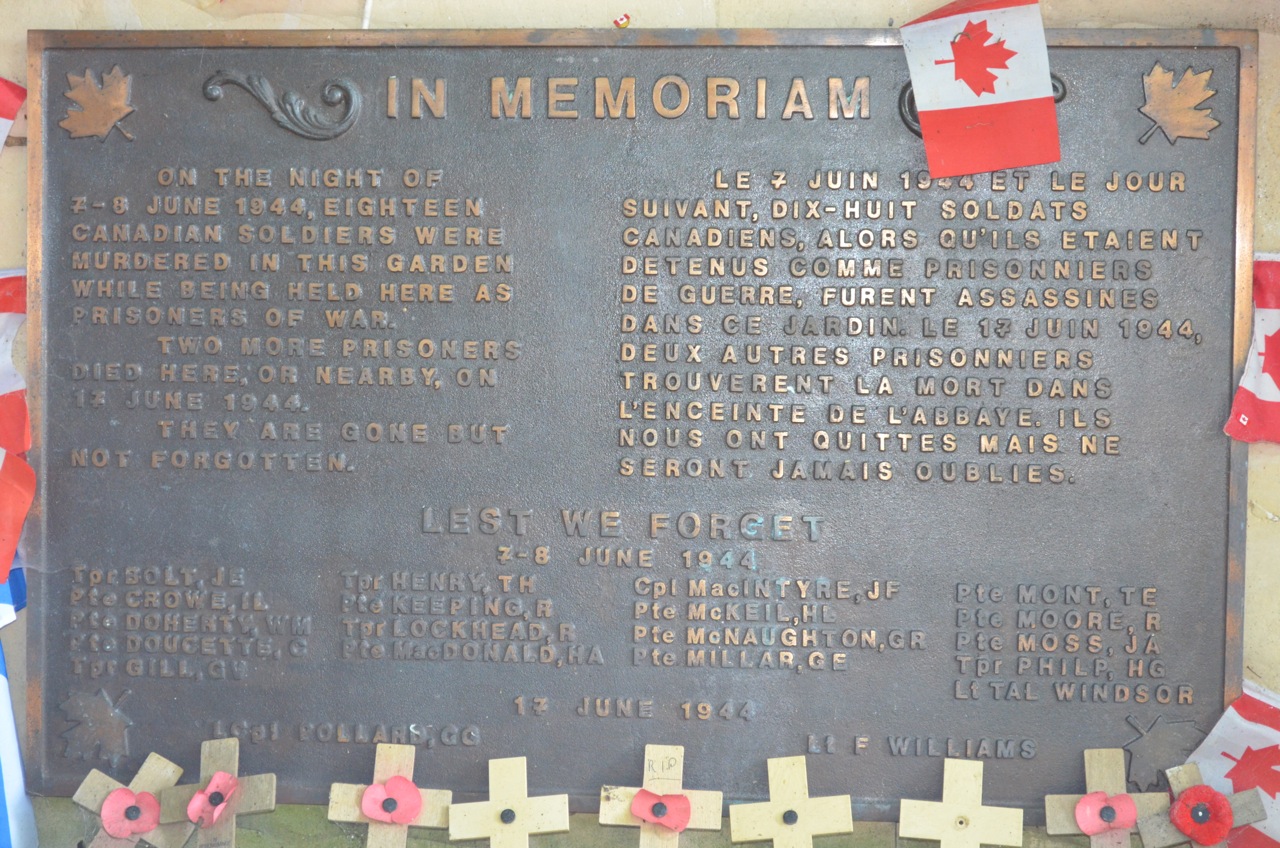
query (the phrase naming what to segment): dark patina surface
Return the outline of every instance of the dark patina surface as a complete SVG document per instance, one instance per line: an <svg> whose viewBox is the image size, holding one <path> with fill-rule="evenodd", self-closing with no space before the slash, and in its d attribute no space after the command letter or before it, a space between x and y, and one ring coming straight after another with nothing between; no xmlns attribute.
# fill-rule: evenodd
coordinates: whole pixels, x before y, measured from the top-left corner
<svg viewBox="0 0 1280 848"><path fill-rule="evenodd" d="M899 798L936 795L942 755L987 758L986 800L1037 809L1044 794L1082 786L1082 748L1129 746L1131 787L1144 789L1192 748L1240 686L1243 456L1220 432L1246 344L1255 54L1252 36L1224 33L1065 33L1051 40L1050 64L1061 81L1062 162L940 184L927 180L923 149L898 110L907 69L893 33L49 33L32 36L31 259L36 460L42 488L28 533L34 637L27 761L34 792L69 793L92 766L128 774L153 750L193 769L202 738L239 734L246 771L278 773L282 802L323 801L331 782L363 780L378 740L419 744L417 783L483 796L486 758L528 755L532 793L570 792L579 808L593 808L601 784L629 782L645 742L686 746L685 784L745 801L766 796L764 758L807 753L814 794L853 793L857 818L893 818ZM1208 93L1159 120L1146 116L1160 67Z"/></svg>

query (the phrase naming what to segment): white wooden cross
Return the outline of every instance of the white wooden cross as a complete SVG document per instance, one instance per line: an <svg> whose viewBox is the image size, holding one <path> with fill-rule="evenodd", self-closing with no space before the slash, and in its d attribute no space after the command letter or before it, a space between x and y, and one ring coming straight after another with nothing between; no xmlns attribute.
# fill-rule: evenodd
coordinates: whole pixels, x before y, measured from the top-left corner
<svg viewBox="0 0 1280 848"><path fill-rule="evenodd" d="M1129 793L1124 749L1085 749L1084 754L1086 791L1091 794L1100 792L1111 798L1126 795L1132 800L1138 819L1167 810L1169 805L1168 793ZM1045 797L1046 829L1050 835L1081 835L1083 832L1077 822L1076 809L1084 797L1076 795L1050 795ZM1117 828L1090 836L1090 848L1129 848L1133 828ZM1105 822L1108 807L1103 806L1101 814ZM1111 808L1112 821L1117 813Z"/></svg>
<svg viewBox="0 0 1280 848"><path fill-rule="evenodd" d="M723 795L720 791L687 790L683 788L684 747L680 746L646 745L644 757L644 775L641 787L603 786L601 790L599 820L602 825L640 827L639 848L676 848L679 844L681 830L688 829L720 831L722 824ZM667 807L671 801L664 796L680 796L690 805L688 821L675 828L661 820L671 815ZM649 820L642 819L632 812L636 797L642 790L659 797L652 800L648 814Z"/></svg>
<svg viewBox="0 0 1280 848"><path fill-rule="evenodd" d="M216 822L199 821L197 848L234 848L236 836L236 819L240 815L270 812L275 809L276 775L268 774L239 777L239 739L233 738L204 741L201 747L201 770L199 783L173 787L161 795L161 822L189 821L188 810L193 798L207 789L214 775L223 774L236 778L237 786L228 798L215 789L205 794L211 808L226 804Z"/></svg>
<svg viewBox="0 0 1280 848"><path fill-rule="evenodd" d="M983 763L949 758L944 761L944 774L942 802L930 802L904 799L901 803L899 837L940 841L940 848L977 848L981 845L1021 846L1023 838L1023 812L1019 809L984 806L982 802Z"/></svg>
<svg viewBox="0 0 1280 848"><path fill-rule="evenodd" d="M1172 822L1168 811L1139 818L1139 831L1145 848L1164 848L1190 842L1191 838L1181 832ZM1267 815L1260 792L1257 787L1229 796L1233 817L1233 828L1262 821ZM1171 792L1175 799L1188 789L1203 783L1199 768L1195 762L1165 770Z"/></svg>
<svg viewBox="0 0 1280 848"><path fill-rule="evenodd" d="M379 743L376 750L372 785L335 783L331 785L327 818L331 821L368 824L366 848L405 848L409 827L448 828L448 812L452 797L451 791L412 788L420 800L420 809L416 817L402 824L384 820L371 819L362 812L362 802L366 793L372 789L377 796L376 805L388 818L396 812L398 800L389 796L385 785L390 778L399 777L412 783L415 760L415 746L409 745Z"/></svg>
<svg viewBox="0 0 1280 848"><path fill-rule="evenodd" d="M564 794L549 796L529 797L527 783L527 761L525 757L490 759L489 764L489 801L451 805L449 813L449 836L451 841L487 838L493 848L528 848L529 836L569 832L568 796Z"/></svg>
<svg viewBox="0 0 1280 848"><path fill-rule="evenodd" d="M194 826L187 821L159 825L151 831L117 839L101 828L88 848L131 848L141 840L158 848L180 848L188 839ZM181 768L153 751L148 757L126 789L136 793L147 792L159 799L163 791L175 785L182 774ZM127 787L95 768L86 776L73 797L73 802L100 817L104 802L112 792Z"/></svg>
<svg viewBox="0 0 1280 848"><path fill-rule="evenodd" d="M853 829L850 795L815 797L809 796L805 756L770 758L767 762L771 800L764 802L729 806L731 842L771 840L775 848L811 848L814 836L851 833Z"/></svg>

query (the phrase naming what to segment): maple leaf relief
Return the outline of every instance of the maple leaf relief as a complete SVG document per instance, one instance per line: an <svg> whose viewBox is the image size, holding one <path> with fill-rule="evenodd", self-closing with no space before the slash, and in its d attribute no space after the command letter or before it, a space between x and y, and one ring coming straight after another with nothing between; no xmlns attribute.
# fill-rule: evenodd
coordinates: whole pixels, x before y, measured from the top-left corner
<svg viewBox="0 0 1280 848"><path fill-rule="evenodd" d="M1224 751L1222 755L1236 763L1225 776L1232 781L1233 792L1240 792L1257 787L1274 799L1280 792L1280 744L1257 749L1248 746L1238 759Z"/></svg>
<svg viewBox="0 0 1280 848"><path fill-rule="evenodd" d="M952 59L935 60L935 64L954 63L955 80L964 82L978 96L984 93L995 93L994 84L997 78L991 69L1008 69L1007 60L1018 54L1006 47L1004 38L992 41L993 35L989 30L987 20L977 22L969 21L962 32L951 41Z"/></svg>
<svg viewBox="0 0 1280 848"><path fill-rule="evenodd" d="M71 90L63 94L75 104L68 108L66 117L58 124L70 133L72 138L95 136L104 141L113 129L118 129L130 142L134 138L118 124L135 109L130 104L132 76L124 74L118 65L103 75L101 85L88 68L82 77L68 73L68 80Z"/></svg>
<svg viewBox="0 0 1280 848"><path fill-rule="evenodd" d="M74 692L59 705L65 716L74 726L61 734L66 740L65 756L85 760L100 759L110 761L113 768L118 768L121 761L128 756L127 729L134 724L119 708L118 704L130 694L128 689L114 702L104 689L99 689L96 693Z"/></svg>
<svg viewBox="0 0 1280 848"><path fill-rule="evenodd" d="M1205 735L1192 720L1166 720L1165 715L1158 715L1148 724L1128 715L1125 721L1139 734L1123 746L1129 752L1130 758L1128 780L1144 792L1159 785L1162 779L1162 769L1172 762L1184 762Z"/></svg>
<svg viewBox="0 0 1280 848"><path fill-rule="evenodd" d="M1264 337L1264 351L1260 354L1263 358L1262 373L1270 378L1277 388L1280 388L1280 330Z"/></svg>
<svg viewBox="0 0 1280 848"><path fill-rule="evenodd" d="M1179 138L1208 139L1211 131L1221 124L1211 116L1211 108L1195 108L1217 92L1207 87L1212 74L1212 68L1195 75L1189 66L1175 84L1173 72L1165 69L1157 62L1149 73L1142 76L1146 101L1139 111L1154 123L1139 140L1144 145L1157 128L1161 130L1171 145Z"/></svg>

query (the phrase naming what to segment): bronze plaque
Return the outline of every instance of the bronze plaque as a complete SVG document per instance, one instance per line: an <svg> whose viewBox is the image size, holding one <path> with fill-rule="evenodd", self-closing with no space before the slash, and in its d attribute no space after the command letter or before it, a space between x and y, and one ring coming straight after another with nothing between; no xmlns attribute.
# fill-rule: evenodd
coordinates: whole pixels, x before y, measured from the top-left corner
<svg viewBox="0 0 1280 848"><path fill-rule="evenodd" d="M32 43L31 275L39 500L27 539L34 594L29 770L35 791L67 793L92 766L129 774L152 749L193 768L202 738L240 736L246 770L278 772L284 801L322 802L331 782L361 780L380 740L418 745L420 783L483 795L487 758L527 754L534 792L569 792L580 810L594 808L600 785L634 779L644 743L685 745L687 786L724 789L731 802L765 796L765 757L807 753L814 791L852 793L859 818L893 818L898 798L936 796L943 754L988 760L987 799L1036 811L1044 794L1080 788L1084 747L1128 746L1135 789L1184 756L1240 687L1243 453L1220 433L1247 338L1255 83L1255 36L1241 33L1065 32L1051 39L1063 154L1059 164L931 182L912 122L905 60L894 32L320 33L36 33Z"/></svg>

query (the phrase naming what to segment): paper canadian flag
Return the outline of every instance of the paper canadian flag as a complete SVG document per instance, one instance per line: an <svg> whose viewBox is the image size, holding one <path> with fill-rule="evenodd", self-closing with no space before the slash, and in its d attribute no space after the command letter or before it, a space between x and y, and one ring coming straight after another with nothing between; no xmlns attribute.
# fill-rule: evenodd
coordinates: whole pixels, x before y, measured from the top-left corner
<svg viewBox="0 0 1280 848"><path fill-rule="evenodd" d="M0 272L0 582L8 578L23 525L34 496L36 485L34 471L21 455L31 444L24 381L12 359L13 345L26 318L26 278L19 272Z"/></svg>
<svg viewBox="0 0 1280 848"><path fill-rule="evenodd" d="M1228 794L1258 788L1269 817L1263 821L1231 831L1227 844L1231 848L1277 848L1280 844L1280 715L1280 701L1275 694L1246 680L1243 695L1234 701L1189 759L1199 765L1203 780L1213 788Z"/></svg>
<svg viewBox="0 0 1280 848"><path fill-rule="evenodd" d="M1038 3L1033 0L958 0L900 27L931 178L940 178L1055 162L1060 159L1059 136L1044 30Z"/></svg>
<svg viewBox="0 0 1280 848"><path fill-rule="evenodd" d="M14 364L12 355L13 345L26 319L26 277L12 272L0 272L0 449L16 453L24 453L32 446L24 380Z"/></svg>
<svg viewBox="0 0 1280 848"><path fill-rule="evenodd" d="M1254 320L1252 340L1225 432L1234 439L1248 442L1265 441L1280 442L1280 254L1258 254L1255 259L1253 288Z"/></svg>
<svg viewBox="0 0 1280 848"><path fill-rule="evenodd" d="M0 581L7 580L13 563L22 529L34 497L36 486L34 470L24 459L16 454L0 449Z"/></svg>
<svg viewBox="0 0 1280 848"><path fill-rule="evenodd" d="M19 113L27 95L27 90L22 86L5 78L0 78L0 145L3 145Z"/></svg>

